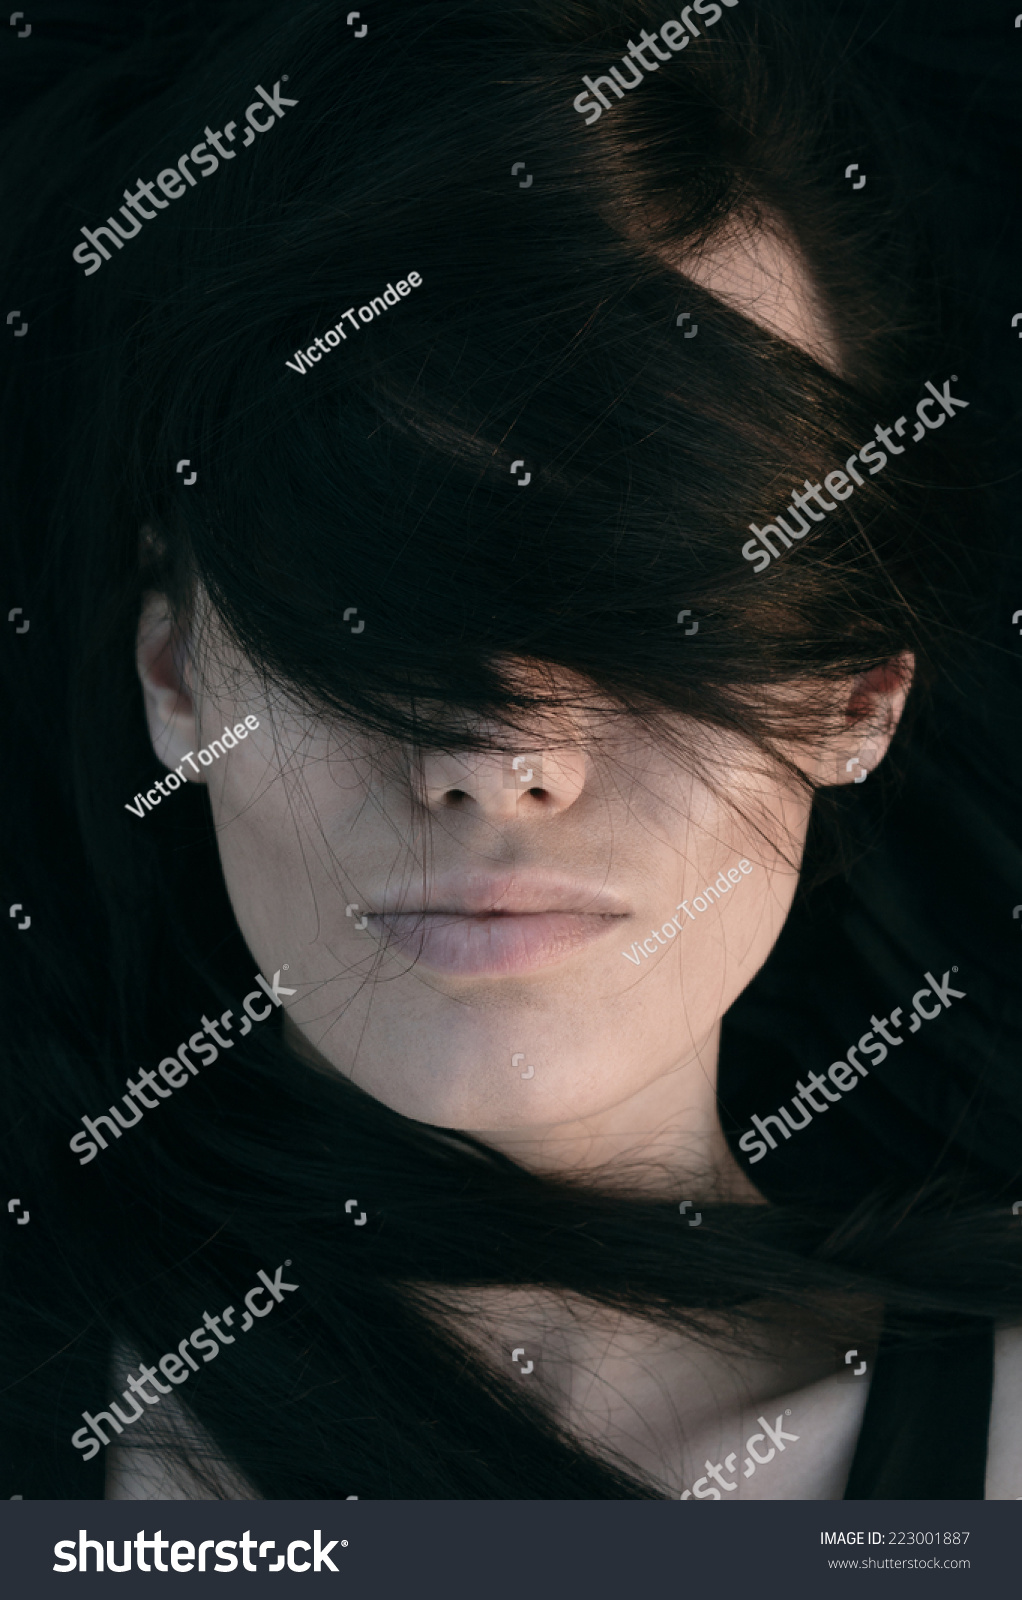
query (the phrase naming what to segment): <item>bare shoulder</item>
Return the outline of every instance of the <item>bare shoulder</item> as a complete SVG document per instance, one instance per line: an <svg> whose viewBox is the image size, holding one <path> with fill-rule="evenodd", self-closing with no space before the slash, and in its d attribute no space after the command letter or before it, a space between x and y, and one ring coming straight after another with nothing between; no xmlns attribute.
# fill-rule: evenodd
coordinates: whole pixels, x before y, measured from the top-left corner
<svg viewBox="0 0 1022 1600"><path fill-rule="evenodd" d="M1022 1500L1022 1324L997 1328L995 1342L994 1378L988 1449L985 1498L996 1500Z"/></svg>
<svg viewBox="0 0 1022 1600"><path fill-rule="evenodd" d="M201 1478L167 1450L155 1444L151 1447L110 1447L107 1460L105 1499L141 1501L160 1500L253 1500L261 1498L212 1452L205 1454L202 1461L203 1473Z"/></svg>
<svg viewBox="0 0 1022 1600"><path fill-rule="evenodd" d="M118 1442L107 1449L105 1495L106 1500L256 1500L261 1498L221 1456L213 1442L173 1393L150 1400L151 1407L128 1428L121 1427ZM140 1365L134 1353L118 1342L112 1352L111 1377L114 1388L123 1384L133 1368Z"/></svg>

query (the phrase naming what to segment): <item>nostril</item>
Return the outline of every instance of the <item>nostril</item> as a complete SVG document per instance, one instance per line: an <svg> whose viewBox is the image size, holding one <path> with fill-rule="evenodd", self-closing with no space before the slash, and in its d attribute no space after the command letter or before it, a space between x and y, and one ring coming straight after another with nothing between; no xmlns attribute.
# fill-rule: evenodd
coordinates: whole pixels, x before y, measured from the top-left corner
<svg viewBox="0 0 1022 1600"><path fill-rule="evenodd" d="M446 792L444 799L449 803L456 804L469 798L466 792L458 789L451 789Z"/></svg>

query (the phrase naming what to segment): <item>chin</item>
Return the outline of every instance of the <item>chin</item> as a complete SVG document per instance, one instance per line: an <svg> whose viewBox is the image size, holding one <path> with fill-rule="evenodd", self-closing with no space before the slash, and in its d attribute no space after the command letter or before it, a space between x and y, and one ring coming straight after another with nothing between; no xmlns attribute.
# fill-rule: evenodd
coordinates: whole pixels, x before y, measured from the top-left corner
<svg viewBox="0 0 1022 1600"><path fill-rule="evenodd" d="M448 1033L428 1044L418 1028L413 1043L382 1042L371 1030L361 1037L358 1061L353 1065L342 1051L316 1044L291 1021L288 1030L293 1050L321 1070L342 1075L366 1093L404 1117L430 1125L461 1130L539 1126L584 1117L603 1106L579 1105L578 1090L581 1083L591 1089L591 1053L585 1062L577 1047L569 1054L551 1042L513 1051L506 1047L507 1033L516 1030L501 1028L501 1039L458 1046ZM608 1104L620 1096L620 1085L608 1085L604 1099Z"/></svg>

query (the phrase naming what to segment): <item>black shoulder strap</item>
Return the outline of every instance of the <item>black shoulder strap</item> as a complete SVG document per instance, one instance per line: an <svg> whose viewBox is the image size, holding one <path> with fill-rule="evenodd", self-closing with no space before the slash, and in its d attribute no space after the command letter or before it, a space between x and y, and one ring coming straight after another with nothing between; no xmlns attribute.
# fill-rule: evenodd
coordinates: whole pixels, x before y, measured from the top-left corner
<svg viewBox="0 0 1022 1600"><path fill-rule="evenodd" d="M894 1341L885 1328L880 1340L866 1408L844 1499L984 1499L993 1376L994 1324L989 1318L948 1318L926 1341Z"/></svg>

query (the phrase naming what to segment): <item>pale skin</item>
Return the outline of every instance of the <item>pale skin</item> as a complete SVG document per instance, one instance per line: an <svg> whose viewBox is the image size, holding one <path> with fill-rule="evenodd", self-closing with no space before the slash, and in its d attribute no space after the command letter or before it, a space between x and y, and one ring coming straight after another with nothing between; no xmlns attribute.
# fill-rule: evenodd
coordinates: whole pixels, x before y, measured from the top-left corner
<svg viewBox="0 0 1022 1600"><path fill-rule="evenodd" d="M269 703L250 670L203 617L212 650L174 651L165 598L150 594L140 623L138 662L155 753L169 769L250 713L261 723L247 741L187 781L208 783L228 891L248 947L264 974L287 965L295 993L286 1020L291 1045L322 1070L342 1073L400 1113L441 1127L465 1129L535 1170L582 1172L673 1196L766 1203L731 1155L717 1119L716 1077L721 1017L769 956L793 901L811 805L806 790L742 742L679 723L677 730L723 778L726 794L584 694L538 725L514 747L535 767L538 781L521 788L507 782L509 752L423 753L417 773L379 754L357 733L308 718L279 694ZM723 1338L711 1346L553 1295L493 1290L451 1297L459 1331L506 1373L515 1346L537 1357L529 1379L570 1428L651 1478L665 1495L679 1496L716 1464L737 1487L722 1499L840 1499L859 1431L868 1385L836 1381L832 1346L778 1322L753 1356ZM538 970L501 975L436 972L386 943L380 910L421 910L439 880L499 884L498 899L542 872L567 874L587 890L573 909L603 918L598 937ZM690 277L837 370L841 354L796 252L773 234L744 232L685 266ZM835 784L882 760L904 707L914 665L908 657L830 690L830 733L788 752L811 779ZM1022 1447L1012 1426L1022 1395L1022 1342L1012 1330L999 1332L986 1497L1022 1496ZM108 1498L188 1497L188 1485L173 1487L152 1451L111 1451ZM799 1438L746 1478L741 1469L760 1414ZM694 920L678 908L743 860L752 869ZM653 942L638 966L622 954L640 940ZM857 1327L867 1326L877 1308L856 1306ZM667 938L662 927L676 913L683 932ZM524 661L516 669L535 678L544 668Z"/></svg>

